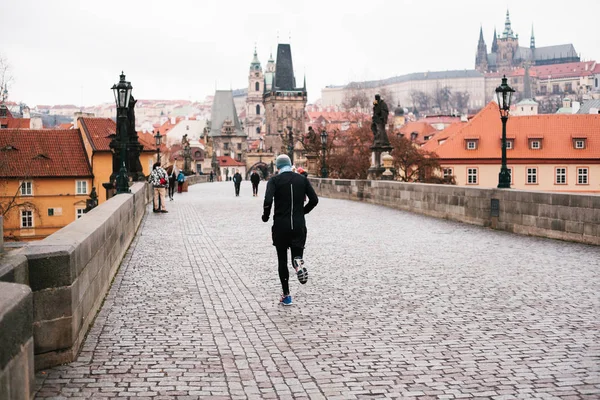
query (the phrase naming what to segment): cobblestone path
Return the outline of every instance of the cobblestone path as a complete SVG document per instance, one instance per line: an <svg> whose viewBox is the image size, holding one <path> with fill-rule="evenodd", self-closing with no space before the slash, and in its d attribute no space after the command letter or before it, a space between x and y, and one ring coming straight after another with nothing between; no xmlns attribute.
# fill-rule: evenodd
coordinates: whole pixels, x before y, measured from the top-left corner
<svg viewBox="0 0 600 400"><path fill-rule="evenodd" d="M39 398L121 398L326 399L393 398L600 399L600 250L595 247L514 235L350 201L323 199L307 219L309 233L305 258L311 279L304 287L292 278L293 307L278 306L279 290L275 251L270 242L270 224L261 223L262 197L252 197L250 182L243 182L240 197L235 197L232 183L197 184L168 204L169 214L148 213L119 271L106 300L76 362L38 373Z"/></svg>

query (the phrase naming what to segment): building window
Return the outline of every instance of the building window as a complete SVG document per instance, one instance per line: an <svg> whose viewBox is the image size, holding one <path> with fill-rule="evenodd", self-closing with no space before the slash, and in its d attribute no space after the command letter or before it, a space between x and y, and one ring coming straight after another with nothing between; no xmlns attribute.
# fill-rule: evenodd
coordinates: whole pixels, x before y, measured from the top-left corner
<svg viewBox="0 0 600 400"><path fill-rule="evenodd" d="M260 115L260 105L257 104L256 107L256 115Z"/></svg>
<svg viewBox="0 0 600 400"><path fill-rule="evenodd" d="M567 169L564 167L557 167L555 171L556 171L556 177L555 184L560 184L558 185L566 184L566 173Z"/></svg>
<svg viewBox="0 0 600 400"><path fill-rule="evenodd" d="M224 143L223 147L224 145L224 150L228 150L229 148L229 143Z"/></svg>
<svg viewBox="0 0 600 400"><path fill-rule="evenodd" d="M537 184L537 168L527 168L527 184Z"/></svg>
<svg viewBox="0 0 600 400"><path fill-rule="evenodd" d="M237 155L237 161L240 161L241 163L241 153Z"/></svg>
<svg viewBox="0 0 600 400"><path fill-rule="evenodd" d="M477 174L478 172L477 168L468 168L467 171L467 184L471 184L474 185L478 184L478 179Z"/></svg>
<svg viewBox="0 0 600 400"><path fill-rule="evenodd" d="M186 130L189 130L189 125L186 125Z"/></svg>
<svg viewBox="0 0 600 400"><path fill-rule="evenodd" d="M467 141L467 149L470 150L475 150L477 148L476 143L476 141Z"/></svg>
<svg viewBox="0 0 600 400"><path fill-rule="evenodd" d="M30 181L24 181L21 184L21 186L20 191L22 196L31 196L33 195L32 188L32 182Z"/></svg>
<svg viewBox="0 0 600 400"><path fill-rule="evenodd" d="M32 228L33 226L33 211L29 210L21 210L21 228Z"/></svg>
<svg viewBox="0 0 600 400"><path fill-rule="evenodd" d="M237 149L240 150L242 149L242 143L238 143L237 145Z"/></svg>
<svg viewBox="0 0 600 400"><path fill-rule="evenodd" d="M587 185L588 183L588 168L577 168L577 183L580 185Z"/></svg>
<svg viewBox="0 0 600 400"><path fill-rule="evenodd" d="M506 149L509 150L513 149L513 140L507 140L506 143Z"/></svg>
<svg viewBox="0 0 600 400"><path fill-rule="evenodd" d="M559 86L558 84L554 84L553 87L553 91L552 89L553 94L558 94L559 92Z"/></svg>
<svg viewBox="0 0 600 400"><path fill-rule="evenodd" d="M542 94L546 94L547 92L547 87L546 85L542 85L540 89L540 90Z"/></svg>
<svg viewBox="0 0 600 400"><path fill-rule="evenodd" d="M532 140L531 143L531 149L540 149L541 147L541 142L538 140Z"/></svg>
<svg viewBox="0 0 600 400"><path fill-rule="evenodd" d="M48 208L48 216L54 216L54 208Z"/></svg>
<svg viewBox="0 0 600 400"><path fill-rule="evenodd" d="M255 91L260 91L260 86L259 82L255 82Z"/></svg>
<svg viewBox="0 0 600 400"><path fill-rule="evenodd" d="M564 87L565 92L571 92L572 90L572 83L565 83L565 89Z"/></svg>
<svg viewBox="0 0 600 400"><path fill-rule="evenodd" d="M595 87L598 88L599 84L598 78L595 78Z"/></svg>
<svg viewBox="0 0 600 400"><path fill-rule="evenodd" d="M83 195L87 194L87 181L76 181L76 194L79 195Z"/></svg>
<svg viewBox="0 0 600 400"><path fill-rule="evenodd" d="M448 179L452 177L453 175L453 169L451 168L443 168L443 177L444 179Z"/></svg>
<svg viewBox="0 0 600 400"><path fill-rule="evenodd" d="M585 147L585 141L580 139L579 140L575 140L575 149L584 149Z"/></svg>
<svg viewBox="0 0 600 400"><path fill-rule="evenodd" d="M201 159L201 153L200 151L196 151L195 154L195 158L199 159L200 157Z"/></svg>
<svg viewBox="0 0 600 400"><path fill-rule="evenodd" d="M256 133L259 134L260 132L260 127L256 127Z"/></svg>
<svg viewBox="0 0 600 400"><path fill-rule="evenodd" d="M81 218L84 214L84 209L82 208L77 208L76 211L76 219L77 219Z"/></svg>

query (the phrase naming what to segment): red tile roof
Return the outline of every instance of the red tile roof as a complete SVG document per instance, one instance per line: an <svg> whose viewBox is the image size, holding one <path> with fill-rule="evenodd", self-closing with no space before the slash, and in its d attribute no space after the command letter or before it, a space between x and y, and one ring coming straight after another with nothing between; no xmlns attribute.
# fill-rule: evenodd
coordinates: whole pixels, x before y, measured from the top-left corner
<svg viewBox="0 0 600 400"><path fill-rule="evenodd" d="M108 136L112 134L116 134L116 124L111 118L87 118L79 118L82 128L92 146L93 151L110 151L109 145L111 140Z"/></svg>
<svg viewBox="0 0 600 400"><path fill-rule="evenodd" d="M0 177L9 178L63 177L91 177L92 173L79 131L75 129L69 130L28 130L0 129Z"/></svg>
<svg viewBox="0 0 600 400"><path fill-rule="evenodd" d="M58 126L58 129L71 129L73 128L73 124L71 123L63 123Z"/></svg>
<svg viewBox="0 0 600 400"><path fill-rule="evenodd" d="M510 116L507 125L507 137L514 140L513 149L507 151L507 157L513 162L520 160L543 159L568 159L587 160L594 163L600 162L600 114L578 114L571 115L559 114L544 114L529 116ZM434 150L442 160L471 160L476 159L501 160L501 141L502 127L497 103L491 102L467 123L455 132L441 145ZM477 149L473 150L466 150L466 139L478 137ZM534 150L530 148L529 142L530 138L542 138L541 149ZM573 143L574 138L586 138L585 149L575 149Z"/></svg>
<svg viewBox="0 0 600 400"><path fill-rule="evenodd" d="M217 158L220 167L237 166L245 166L244 162L240 162L235 160L229 156L218 156Z"/></svg>
<svg viewBox="0 0 600 400"><path fill-rule="evenodd" d="M421 144L426 142L425 137L430 136L437 131L433 126L426 122L418 121L414 122L409 122L402 126L398 131L403 134L406 139L412 140L412 134L417 132L417 137L413 140L417 143Z"/></svg>
<svg viewBox="0 0 600 400"><path fill-rule="evenodd" d="M12 118L0 118L0 125L6 125L8 129L29 129L30 127L30 119L26 118L14 118L10 117Z"/></svg>
<svg viewBox="0 0 600 400"><path fill-rule="evenodd" d="M110 151L110 147L109 147L111 139L109 136L116 133L116 124L111 118L96 118L84 117L79 119L82 128L88 139L92 145L93 151ZM138 132L139 143L143 145L143 151L157 151L154 145L155 141L153 137L149 138L145 135L153 136L150 134L142 134Z"/></svg>

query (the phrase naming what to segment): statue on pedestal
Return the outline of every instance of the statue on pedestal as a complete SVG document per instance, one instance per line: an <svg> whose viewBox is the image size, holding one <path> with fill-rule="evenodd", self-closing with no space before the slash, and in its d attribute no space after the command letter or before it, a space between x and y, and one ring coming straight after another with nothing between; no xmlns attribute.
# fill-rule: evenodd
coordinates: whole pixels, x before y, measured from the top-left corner
<svg viewBox="0 0 600 400"><path fill-rule="evenodd" d="M377 94L373 103L373 113L372 120L371 129L374 135L374 146L390 146L389 140L387 136L386 130L386 126L388 121L389 110L387 105L383 99Z"/></svg>

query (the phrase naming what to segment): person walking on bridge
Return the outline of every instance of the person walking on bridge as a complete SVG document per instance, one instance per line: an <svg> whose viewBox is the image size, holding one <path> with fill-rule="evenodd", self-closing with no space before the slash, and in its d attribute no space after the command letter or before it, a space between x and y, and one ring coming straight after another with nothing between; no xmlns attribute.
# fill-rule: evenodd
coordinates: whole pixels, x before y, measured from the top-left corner
<svg viewBox="0 0 600 400"><path fill-rule="evenodd" d="M308 271L304 265L303 254L307 233L305 217L318 203L318 197L307 178L302 175L292 172L291 161L287 155L279 155L276 160L276 167L280 172L268 180L264 201L262 221L267 222L270 216L273 200L275 204L273 216L272 237L273 244L276 249L278 261L278 271L283 292L280 301L284 306L292 305L292 299L289 288L289 277L287 253L287 249L290 248L294 268L301 284L305 284L308 279ZM308 203L304 206L305 196L309 199Z"/></svg>
<svg viewBox="0 0 600 400"><path fill-rule="evenodd" d="M258 171L254 170L251 175L250 178L252 185L253 192L253 196L258 196L258 188L260 181L260 175L256 172Z"/></svg>
<svg viewBox="0 0 600 400"><path fill-rule="evenodd" d="M235 193L236 197L239 197L240 187L242 181L242 177L238 170L236 170L236 172L233 177L233 180L235 188Z"/></svg>

